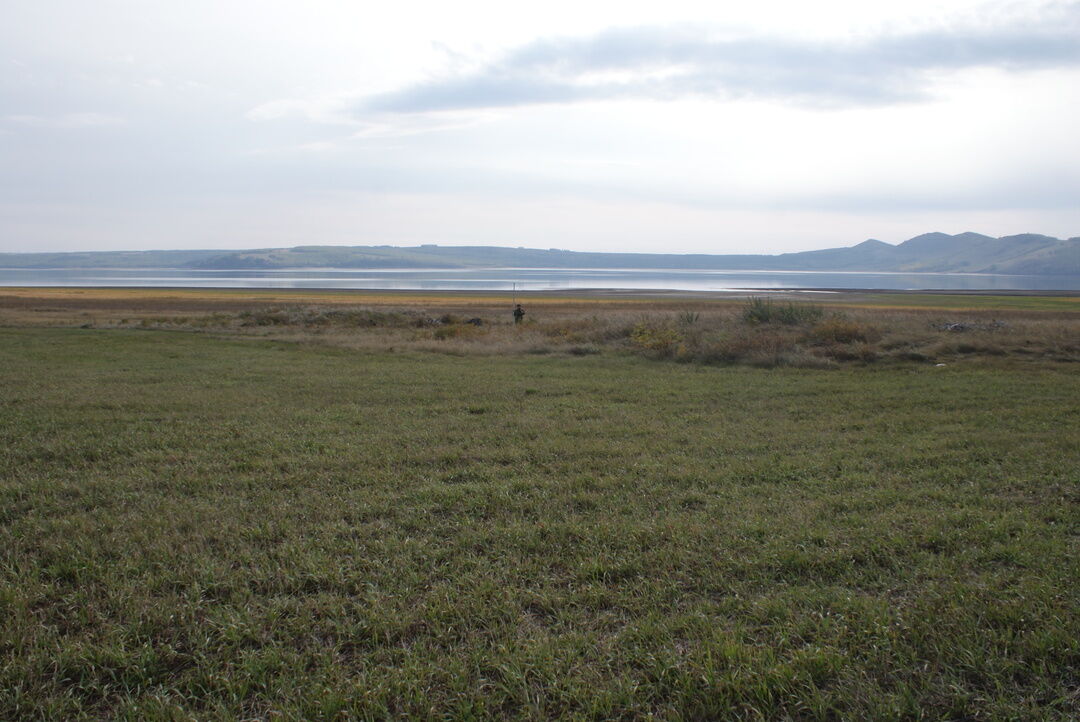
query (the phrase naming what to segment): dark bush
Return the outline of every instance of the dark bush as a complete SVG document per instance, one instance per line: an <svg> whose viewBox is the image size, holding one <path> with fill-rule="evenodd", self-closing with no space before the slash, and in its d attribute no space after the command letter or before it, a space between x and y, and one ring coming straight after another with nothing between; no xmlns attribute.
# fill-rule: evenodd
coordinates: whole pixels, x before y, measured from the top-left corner
<svg viewBox="0 0 1080 722"><path fill-rule="evenodd" d="M800 325L816 322L822 318L824 314L822 307L812 304L788 302L783 304L775 303L769 298L754 297L747 300L742 316L744 321L751 324L767 324Z"/></svg>

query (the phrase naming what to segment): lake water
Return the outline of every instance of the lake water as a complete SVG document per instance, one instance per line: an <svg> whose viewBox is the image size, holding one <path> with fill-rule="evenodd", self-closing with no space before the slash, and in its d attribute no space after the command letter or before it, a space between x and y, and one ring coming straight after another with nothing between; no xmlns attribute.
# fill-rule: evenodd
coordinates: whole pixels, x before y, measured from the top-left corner
<svg viewBox="0 0 1080 722"><path fill-rule="evenodd" d="M897 290L1080 290L1080 276L1035 276L939 273L877 273L687 270L501 268L468 269L305 269L245 270L105 269L0 269L0 286L47 286L348 289L508 291L516 287L520 291L600 289L715 291L833 288L867 288Z"/></svg>

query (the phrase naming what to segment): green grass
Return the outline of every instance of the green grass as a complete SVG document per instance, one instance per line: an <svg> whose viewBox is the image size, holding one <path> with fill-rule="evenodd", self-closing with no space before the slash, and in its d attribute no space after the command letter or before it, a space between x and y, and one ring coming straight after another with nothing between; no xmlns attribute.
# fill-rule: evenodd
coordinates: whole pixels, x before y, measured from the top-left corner
<svg viewBox="0 0 1080 722"><path fill-rule="evenodd" d="M833 718L1070 719L1080 713L1080 620L1077 616L1080 378L1070 364L848 367L823 371L669 364L624 355L468 357L415 353L359 353L338 348L138 330L0 329L0 719L427 718Z"/></svg>

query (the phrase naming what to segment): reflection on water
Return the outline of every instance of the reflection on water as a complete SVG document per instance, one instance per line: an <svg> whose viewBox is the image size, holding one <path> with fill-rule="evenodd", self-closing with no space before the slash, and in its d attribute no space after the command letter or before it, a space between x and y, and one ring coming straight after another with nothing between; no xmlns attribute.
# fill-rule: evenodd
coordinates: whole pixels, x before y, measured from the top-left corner
<svg viewBox="0 0 1080 722"><path fill-rule="evenodd" d="M605 269L486 268L480 269L311 269L240 270L110 269L71 270L35 269L0 269L0 286L93 286L242 288L371 289L415 290L511 290L516 286L517 290L627 289L660 289L702 291L795 288L870 288L900 290L1080 290L1080 276L1026 276L986 274L821 272Z"/></svg>

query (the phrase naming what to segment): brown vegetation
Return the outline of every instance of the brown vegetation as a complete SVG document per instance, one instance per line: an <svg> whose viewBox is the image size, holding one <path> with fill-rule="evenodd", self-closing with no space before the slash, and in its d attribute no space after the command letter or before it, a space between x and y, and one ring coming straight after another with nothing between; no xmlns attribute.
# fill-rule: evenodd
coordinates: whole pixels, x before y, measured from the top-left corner
<svg viewBox="0 0 1080 722"><path fill-rule="evenodd" d="M963 297L943 297L939 307L871 306L855 295L830 295L828 306L792 300L724 297L536 297L525 300L531 310L524 324L513 324L507 299L496 295L312 292L163 290L145 289L33 289L0 293L0 324L10 326L45 325L174 330L323 344L370 351L429 351L465 355L634 353L657 359L710 364L812 367L879 362L947 363L958 359L1080 361L1080 314L1068 297L1055 309L1018 307L992 309L963 307Z"/></svg>

